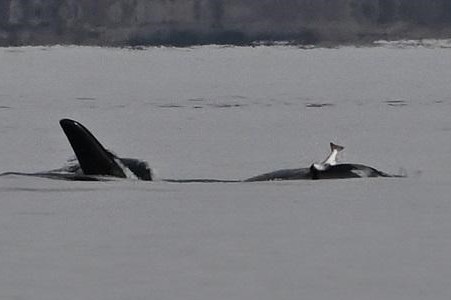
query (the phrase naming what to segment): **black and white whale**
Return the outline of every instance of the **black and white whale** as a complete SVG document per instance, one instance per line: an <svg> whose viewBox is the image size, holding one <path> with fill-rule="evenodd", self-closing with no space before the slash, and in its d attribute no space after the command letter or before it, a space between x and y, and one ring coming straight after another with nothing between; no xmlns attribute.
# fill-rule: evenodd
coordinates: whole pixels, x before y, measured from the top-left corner
<svg viewBox="0 0 451 300"><path fill-rule="evenodd" d="M75 163L62 168L44 172L29 173L11 172L4 173L0 175L21 175L41 177L56 179L83 181L102 181L114 178L133 178L148 181L152 181L154 176L152 170L146 161L130 158L120 158L105 148L94 136L89 130L80 123L76 121L68 119L62 119L59 123L63 130L71 145L76 157Z"/></svg>
<svg viewBox="0 0 451 300"><path fill-rule="evenodd" d="M331 152L327 158L322 163L314 163L309 167L294 169L284 169L258 175L244 180L246 182L268 181L287 180L308 180L331 179L361 178L376 177L405 177L405 175L393 175L378 170L372 167L361 164L348 163L338 164L337 159L338 153L342 151L344 147L330 142Z"/></svg>
<svg viewBox="0 0 451 300"><path fill-rule="evenodd" d="M155 177L152 170L146 161L133 158L121 158L105 148L88 129L79 122L69 119L61 119L60 124L76 156L76 161L70 165L57 169L44 172L27 173L15 172L8 172L0 174L0 176L15 175L42 177L54 179L81 181L105 181L117 178L126 178L147 181L154 181ZM309 167L305 168L279 170L259 175L243 180L193 179L159 179L162 181L176 183L190 183L247 182L289 180L309 180L370 177L406 177L402 175L393 175L382 172L374 168L360 164L337 164L337 155L345 148L330 142L331 152L323 162L313 164Z"/></svg>
<svg viewBox="0 0 451 300"><path fill-rule="evenodd" d="M101 175L122 178L136 178L142 180L149 181L153 181L153 173L147 162L142 160L130 158L120 158L109 151L96 139L88 129L78 122L70 119L61 119L60 124L70 143L78 161L79 165L79 169L72 170L73 173L77 173L85 175Z"/></svg>
<svg viewBox="0 0 451 300"><path fill-rule="evenodd" d="M42 172L27 173L21 172L8 172L0 174L0 176L15 175L41 177L55 179L78 181L108 181L116 178L135 179L146 181L155 181L154 173L147 162L143 160L132 158L125 158L119 157L106 149L88 129L80 123L74 120L68 119L63 119L59 122L76 156L76 160L63 168ZM240 180L197 179L161 179L161 181L176 183L191 183L198 182L203 183L226 182L240 182Z"/></svg>

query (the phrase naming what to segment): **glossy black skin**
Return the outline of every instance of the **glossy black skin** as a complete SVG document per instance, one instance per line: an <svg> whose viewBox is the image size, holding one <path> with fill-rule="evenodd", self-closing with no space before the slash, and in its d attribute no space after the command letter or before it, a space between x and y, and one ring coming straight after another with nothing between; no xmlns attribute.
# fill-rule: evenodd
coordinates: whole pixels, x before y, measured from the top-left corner
<svg viewBox="0 0 451 300"><path fill-rule="evenodd" d="M61 119L60 124L74 151L84 175L107 175L122 178L126 178L126 175L122 169L117 163L114 156L102 146L98 140L81 124L75 121L67 119Z"/></svg>
<svg viewBox="0 0 451 300"><path fill-rule="evenodd" d="M266 173L246 179L245 182L288 180L308 180L331 179L338 179L370 177L403 177L396 175L391 175L380 171L374 168L360 164L351 164L339 164L327 167L325 170L318 170L313 164L310 168L288 169L284 169Z"/></svg>
<svg viewBox="0 0 451 300"><path fill-rule="evenodd" d="M172 183L227 183L250 182L276 181L291 180L314 180L355 178L370 177L406 177L404 176L387 174L371 167L359 164L338 164L325 170L319 171L314 168L284 169L259 175L243 180L229 180L207 179L162 179L161 181ZM27 173L11 172L0 174L1 176L12 175L17 175L39 177L54 179L74 181L110 181L115 179L111 176L87 175L75 173L63 173L50 171L50 172Z"/></svg>
<svg viewBox="0 0 451 300"><path fill-rule="evenodd" d="M244 180L246 182L268 181L279 180L303 180L312 179L309 168L301 168L297 169L283 169L255 176Z"/></svg>
<svg viewBox="0 0 451 300"><path fill-rule="evenodd" d="M128 178L124 171L124 166L130 170L139 180L149 181L153 180L152 172L147 163L141 160L129 158L119 158L103 147L101 143L96 139L86 127L76 121L68 119L61 119L60 124L68 139L80 164L69 170L56 170L45 172L30 173L10 172L0 174L0 176L13 175L32 176L63 180L84 181L105 181L114 180L114 178ZM259 175L243 180L192 179L163 179L162 181L174 183L224 183L269 181L288 180L308 180L331 179L357 178L368 177L405 177L398 175L391 175L380 171L374 168L360 164L348 164L331 165L322 170L317 169L313 163L310 168L284 169L275 171Z"/></svg>
<svg viewBox="0 0 451 300"><path fill-rule="evenodd" d="M101 175L122 178L126 178L123 168L119 165L122 164L125 166L141 180L149 181L153 180L151 171L147 164L143 161L135 159L125 158L119 158L104 148L101 144L88 129L76 121L68 119L61 119L60 124L70 143L74 151L81 168L83 175Z"/></svg>

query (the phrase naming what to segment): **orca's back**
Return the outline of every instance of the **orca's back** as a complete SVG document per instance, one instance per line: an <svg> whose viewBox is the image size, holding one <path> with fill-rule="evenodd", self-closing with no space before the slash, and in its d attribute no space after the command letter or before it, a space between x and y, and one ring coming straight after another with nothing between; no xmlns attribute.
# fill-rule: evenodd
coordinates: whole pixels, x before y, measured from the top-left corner
<svg viewBox="0 0 451 300"><path fill-rule="evenodd" d="M246 182L271 181L286 180L302 180L311 179L311 175L309 169L307 168L301 168L299 169L284 169L271 172L255 176L244 180Z"/></svg>

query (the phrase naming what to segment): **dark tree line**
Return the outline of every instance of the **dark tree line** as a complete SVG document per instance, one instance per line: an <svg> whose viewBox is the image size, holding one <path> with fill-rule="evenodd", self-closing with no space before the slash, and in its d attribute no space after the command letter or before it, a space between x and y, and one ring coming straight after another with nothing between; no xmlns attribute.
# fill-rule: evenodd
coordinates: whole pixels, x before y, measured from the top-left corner
<svg viewBox="0 0 451 300"><path fill-rule="evenodd" d="M415 32L432 35L436 32L451 32L451 0L203 0L0 0L0 45L44 43L85 43L104 44L125 43L177 44L220 43L247 44L259 39L274 40L292 39L302 43L316 43L324 40L351 41L358 39L370 39L383 37L402 38L423 37Z"/></svg>

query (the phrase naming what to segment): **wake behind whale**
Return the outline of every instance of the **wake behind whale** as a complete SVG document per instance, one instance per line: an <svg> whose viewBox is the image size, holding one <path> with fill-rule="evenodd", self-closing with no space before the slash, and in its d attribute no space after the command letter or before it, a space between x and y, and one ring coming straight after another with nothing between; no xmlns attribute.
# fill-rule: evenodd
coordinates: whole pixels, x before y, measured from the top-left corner
<svg viewBox="0 0 451 300"><path fill-rule="evenodd" d="M15 175L41 177L53 179L80 181L105 181L117 179L136 179L146 181L154 181L155 177L152 170L147 162L139 159L131 158L120 158L105 148L87 128L77 121L66 119L61 119L60 124L76 156L76 161L69 166L54 170L33 173L11 172L2 173L0 176ZM161 179L160 181L175 183L225 183L292 180L310 180L378 177L406 177L402 175L391 175L365 165L348 163L342 164L337 164L337 156L345 147L330 143L331 153L322 163L314 163L310 167L294 169L283 169L255 176L242 180L198 179Z"/></svg>

